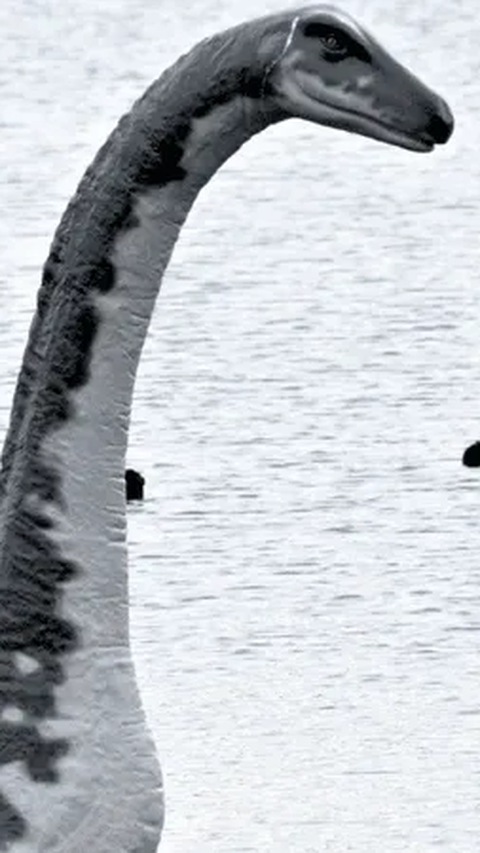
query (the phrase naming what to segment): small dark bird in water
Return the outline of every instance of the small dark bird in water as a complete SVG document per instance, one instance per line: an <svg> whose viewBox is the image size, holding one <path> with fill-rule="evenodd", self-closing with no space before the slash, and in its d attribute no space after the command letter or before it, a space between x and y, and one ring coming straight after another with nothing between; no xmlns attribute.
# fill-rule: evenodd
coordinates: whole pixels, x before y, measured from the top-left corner
<svg viewBox="0 0 480 853"><path fill-rule="evenodd" d="M480 441L477 441L466 449L463 455L462 462L467 467L480 467Z"/></svg>
<svg viewBox="0 0 480 853"><path fill-rule="evenodd" d="M127 469L125 473L126 493L126 501L139 500L143 500L145 479L140 473L132 469Z"/></svg>

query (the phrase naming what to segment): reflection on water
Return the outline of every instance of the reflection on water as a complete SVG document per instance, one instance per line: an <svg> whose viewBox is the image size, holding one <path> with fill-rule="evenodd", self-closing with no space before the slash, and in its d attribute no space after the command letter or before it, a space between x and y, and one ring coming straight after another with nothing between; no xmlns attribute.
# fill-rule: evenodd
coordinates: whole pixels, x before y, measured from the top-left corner
<svg viewBox="0 0 480 853"><path fill-rule="evenodd" d="M168 853L322 853L387 853L442 850L476 853L480 847L479 701L480 571L478 564L478 475L460 466L464 447L478 437L478 263L476 239L480 185L476 142L480 136L478 52L480 25L472 0L452 8L410 1L395 4L346 2L406 63L449 99L457 118L457 134L446 149L425 157L291 121L250 142L202 193L175 252L142 361L136 393L129 461L147 476L147 501L129 509L132 562L132 634L143 693L166 774L169 814L162 848ZM0 228L3 262L1 425L3 431L43 260L60 213L83 170L117 117L163 66L201 36L256 12L254 1L194 4L181 12L174 3L145 3L132 14L131 3L67 2L56 8L9 0L2 10L2 211Z"/></svg>

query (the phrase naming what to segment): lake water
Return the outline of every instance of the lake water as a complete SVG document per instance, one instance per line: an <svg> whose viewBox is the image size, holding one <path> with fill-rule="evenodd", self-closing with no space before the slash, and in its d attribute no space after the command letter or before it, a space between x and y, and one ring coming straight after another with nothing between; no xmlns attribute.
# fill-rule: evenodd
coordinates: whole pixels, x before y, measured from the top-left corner
<svg viewBox="0 0 480 853"><path fill-rule="evenodd" d="M480 18L474 0L452 3L348 1L342 7L357 15L393 53L448 100L456 116L457 130L449 145L426 157L292 120L254 139L222 169L201 195L183 231L170 266L140 365L128 460L147 477L147 500L129 511L133 646L142 693L167 780L167 818L161 853L431 853L477 853L480 849L480 646L479 474L461 467L462 449L480 436L478 227L480 198ZM201 37L254 15L285 7L283 0L259 5L252 0L144 1L4 0L0 12L2 124L0 150L2 280L0 430L3 434L43 263L57 222L84 169L119 116L162 69Z"/></svg>

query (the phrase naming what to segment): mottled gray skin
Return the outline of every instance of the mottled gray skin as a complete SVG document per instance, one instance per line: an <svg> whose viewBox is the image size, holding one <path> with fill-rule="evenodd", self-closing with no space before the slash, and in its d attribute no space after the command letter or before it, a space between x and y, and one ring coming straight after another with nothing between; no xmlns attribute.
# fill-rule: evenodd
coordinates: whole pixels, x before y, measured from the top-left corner
<svg viewBox="0 0 480 853"><path fill-rule="evenodd" d="M208 168L187 174L182 164L196 120L209 114L221 105L242 97L248 102L235 140L221 137L211 173L253 134L289 116L274 99L268 76L284 50L294 20L304 9L251 22L204 41L160 77L121 120L85 174L57 229L44 270L37 306L15 394L9 430L5 441L0 479L0 711L13 706L21 712L20 721L0 719L0 778L2 765L19 762L28 781L38 789L62 783L60 760L72 747L67 738L44 738L40 724L56 717L55 689L66 679L66 660L82 643L82 627L59 615L65 582L93 570L102 572L102 565L84 567L64 558L50 534L54 525L48 506L65 513L62 471L41 453L47 439L75 418L74 394L89 382L92 354L102 321L94 296L115 293L116 275L111 253L120 236L138 225L134 202L150 188L188 182L191 202L209 177ZM28 832L28 818L0 792L0 851L15 852ZM37 665L30 673L19 665L19 652ZM187 213L180 212L178 227ZM118 474L123 480L123 459ZM168 212L175 220L176 210Z"/></svg>

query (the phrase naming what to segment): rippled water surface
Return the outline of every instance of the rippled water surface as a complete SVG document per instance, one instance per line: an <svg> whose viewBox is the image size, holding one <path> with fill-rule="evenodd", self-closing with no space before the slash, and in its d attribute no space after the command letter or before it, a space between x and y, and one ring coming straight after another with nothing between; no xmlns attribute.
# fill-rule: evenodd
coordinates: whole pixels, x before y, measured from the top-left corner
<svg viewBox="0 0 480 853"><path fill-rule="evenodd" d="M135 399L128 461L147 476L147 501L129 510L134 651L145 703L166 776L169 809L162 848L167 853L429 853L477 853L480 849L480 643L479 477L459 464L463 448L480 433L478 379L480 164L480 18L474 0L448 4L400 0L391 4L352 1L342 5L359 16L387 47L449 101L457 118L457 133L447 147L425 157L294 121L265 132L229 161L202 194L187 223L169 268L141 363ZM58 219L81 174L117 118L163 67L203 36L260 12L283 8L283 0L261 6L251 0L195 3L73 0L4 0L0 13L2 118L0 158L2 280L0 429L3 433L43 262Z"/></svg>

